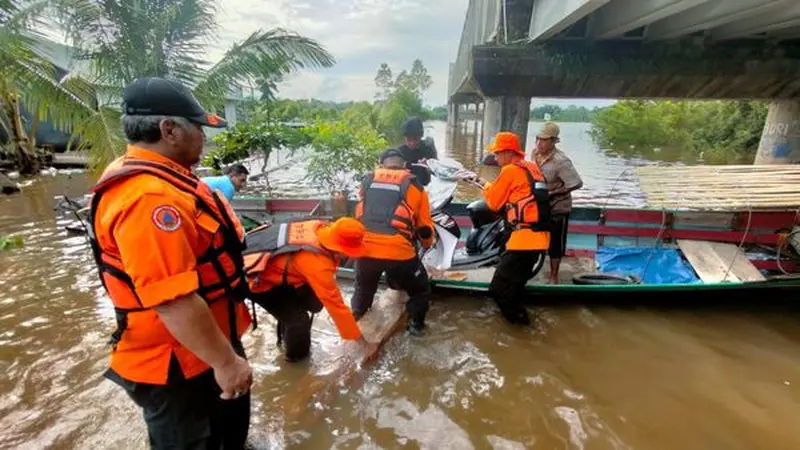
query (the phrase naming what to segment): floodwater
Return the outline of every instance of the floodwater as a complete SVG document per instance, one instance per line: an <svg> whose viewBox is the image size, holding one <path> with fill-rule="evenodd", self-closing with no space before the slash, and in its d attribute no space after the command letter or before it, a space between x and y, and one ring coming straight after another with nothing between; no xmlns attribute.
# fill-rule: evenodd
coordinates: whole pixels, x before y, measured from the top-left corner
<svg viewBox="0 0 800 450"><path fill-rule="evenodd" d="M575 206L586 205L619 206L637 207L643 205L644 201L635 172L636 167L654 165L673 165L697 161L690 156L656 152L641 153L633 149L624 154L617 151L599 149L588 136L589 124L581 123L565 123L561 126L561 142L558 146L572 159L584 182L584 188L574 193ZM279 195L285 197L300 198L323 194L322 190L304 177L305 166L301 151L294 156L276 152L271 157L270 166L276 169L268 175L269 189L264 179L250 184L244 193L254 195ZM461 124L454 135L448 135L446 122L426 122L426 134L433 138L440 153L458 160L467 168L478 171L484 178L491 179L496 176L497 168L479 165L483 154L480 149L480 123L469 121ZM481 193L474 187L462 182L457 189L456 197L460 200L476 199ZM530 122L528 131L529 141L528 146L529 152L533 147L533 137L542 123ZM261 161L256 161L251 166L257 173L261 166Z"/></svg>
<svg viewBox="0 0 800 450"><path fill-rule="evenodd" d="M586 305L535 307L535 327L525 330L510 327L499 318L490 302L478 296L436 297L429 315L429 332L421 338L395 337L387 344L379 361L365 370L358 384L342 388L333 402L296 417L286 416L284 402L298 391L298 381L308 370L307 364L286 365L275 348L274 323L261 313L259 328L248 334L245 344L255 371L251 432L252 447L260 449L397 449L787 449L800 448L800 430L796 426L800 395L800 329L795 315L777 312L749 313L731 311L623 309ZM26 246L0 255L0 448L146 449L146 431L139 411L120 389L100 376L107 361L106 339L114 327L112 310L101 289L84 236L71 236L62 228L71 218L53 211L54 195L82 195L91 182L83 175L39 178L20 195L0 199L0 235L22 235ZM567 124L563 142L597 199L617 175L608 167L628 167L639 162L614 160L593 147L583 147L579 131L573 141ZM314 352L321 353L338 342L329 319L323 314L315 321ZM342 285L347 298L352 286Z"/></svg>

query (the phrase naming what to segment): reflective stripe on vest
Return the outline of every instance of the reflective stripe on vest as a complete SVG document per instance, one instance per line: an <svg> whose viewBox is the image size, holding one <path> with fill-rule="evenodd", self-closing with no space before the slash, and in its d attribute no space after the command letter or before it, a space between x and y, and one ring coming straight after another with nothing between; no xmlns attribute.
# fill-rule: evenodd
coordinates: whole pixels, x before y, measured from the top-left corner
<svg viewBox="0 0 800 450"><path fill-rule="evenodd" d="M538 169L538 167L527 161L519 161L513 164L524 170L529 187L529 194L516 202L507 204L507 221L512 225L515 230L524 229L530 229L534 231L549 231L550 214L549 195L546 183L544 177Z"/></svg>
<svg viewBox="0 0 800 450"><path fill-rule="evenodd" d="M368 231L380 234L392 235L400 234L410 240L414 240L413 212L406 201L407 191L416 178L413 174L405 170L380 169L365 177L363 184L364 193L362 202L357 209L357 217Z"/></svg>
<svg viewBox="0 0 800 450"><path fill-rule="evenodd" d="M113 303L117 318L117 328L108 342L115 347L120 341L127 326L127 315L147 310L138 297L132 279L126 272L120 259L103 251L96 237L95 223L97 207L104 193L111 187L124 180L137 175L148 174L163 180L178 189L194 196L198 208L209 214L220 225L207 250L197 260L197 270L199 277L199 288L197 293L209 303L227 297L229 301L230 337L232 344L238 345L235 308L234 300L244 300L246 285L244 276L242 251L244 246L231 216L232 212L208 186L196 178L179 172L164 163L130 158L126 158L120 167L104 175L94 188L90 206L88 235L101 280ZM225 267L233 268L226 271Z"/></svg>

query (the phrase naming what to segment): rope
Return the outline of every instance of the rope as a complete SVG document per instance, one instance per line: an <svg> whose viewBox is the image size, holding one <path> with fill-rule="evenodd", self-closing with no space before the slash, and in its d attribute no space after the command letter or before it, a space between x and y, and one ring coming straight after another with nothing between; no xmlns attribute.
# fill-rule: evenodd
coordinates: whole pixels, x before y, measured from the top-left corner
<svg viewBox="0 0 800 450"><path fill-rule="evenodd" d="M607 207L610 199L616 187L616 186L621 179L623 175L633 170L633 168L632 167L628 167L620 173L613 183L611 188L608 192L607 194L605 203L604 203L602 208L604 211Z"/></svg>
<svg viewBox="0 0 800 450"><path fill-rule="evenodd" d="M744 233L735 253L722 280L722 283L726 281L733 266L735 262L737 257L741 250L748 234L750 229L752 217L752 209L748 204L748 221Z"/></svg>
<svg viewBox="0 0 800 450"><path fill-rule="evenodd" d="M658 247L666 227L667 213L665 209L662 209L662 219L660 227L659 232L656 237L656 239L652 250L654 250ZM641 277L638 284L643 284L644 279L652 259L655 253L654 251L651 251Z"/></svg>

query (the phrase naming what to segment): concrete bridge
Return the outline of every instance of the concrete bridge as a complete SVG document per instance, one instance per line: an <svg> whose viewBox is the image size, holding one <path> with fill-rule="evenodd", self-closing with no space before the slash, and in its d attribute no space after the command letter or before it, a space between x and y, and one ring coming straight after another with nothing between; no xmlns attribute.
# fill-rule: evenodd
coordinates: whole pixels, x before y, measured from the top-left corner
<svg viewBox="0 0 800 450"><path fill-rule="evenodd" d="M449 94L451 118L457 120L458 104L484 103L484 143L499 130L516 131L525 140L531 97L737 99L767 99L772 101L756 163L800 162L800 0L470 0L456 60L450 67Z"/></svg>

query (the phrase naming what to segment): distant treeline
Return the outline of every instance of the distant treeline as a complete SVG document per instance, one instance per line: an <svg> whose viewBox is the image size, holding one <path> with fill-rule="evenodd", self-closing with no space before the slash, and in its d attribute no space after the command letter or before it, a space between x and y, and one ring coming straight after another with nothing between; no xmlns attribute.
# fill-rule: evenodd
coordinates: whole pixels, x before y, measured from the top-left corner
<svg viewBox="0 0 800 450"><path fill-rule="evenodd" d="M546 114L550 114L550 120L557 122L590 122L603 108L596 107L592 109L587 108L582 106L570 105L565 108L554 105L544 105L531 108L530 121L539 121L546 120Z"/></svg>
<svg viewBox="0 0 800 450"><path fill-rule="evenodd" d="M590 133L596 143L605 149L631 157L677 159L690 163L700 162L716 164L751 163L758 147L767 114L768 103L757 101L676 101L622 100L592 117L592 129Z"/></svg>

